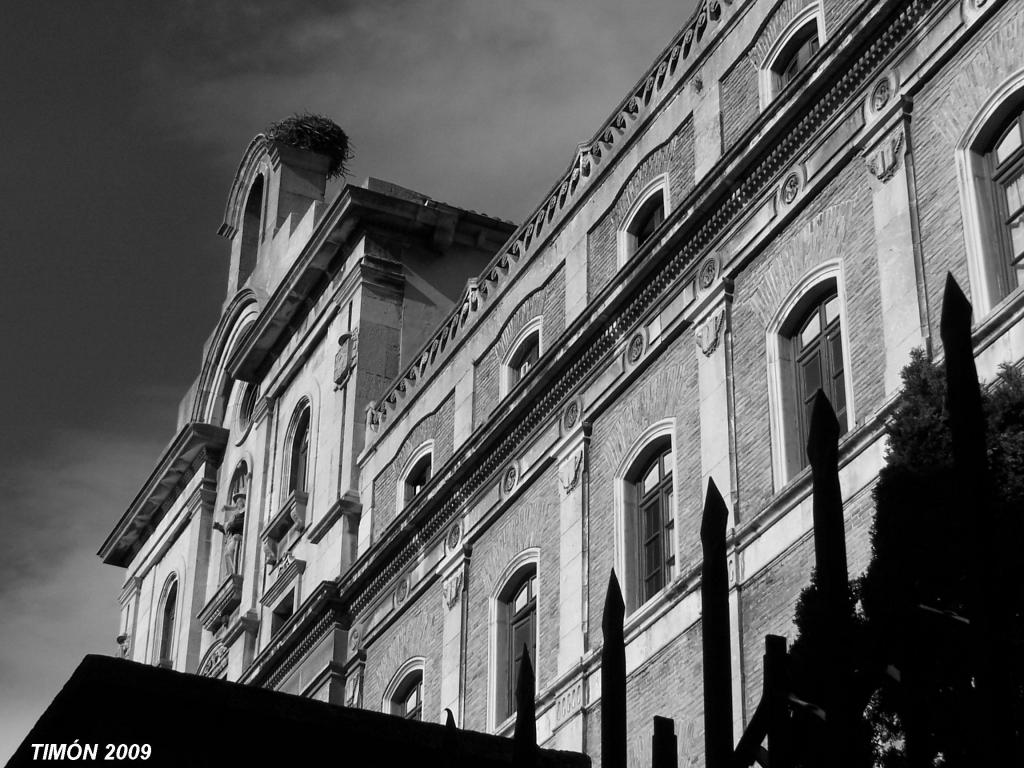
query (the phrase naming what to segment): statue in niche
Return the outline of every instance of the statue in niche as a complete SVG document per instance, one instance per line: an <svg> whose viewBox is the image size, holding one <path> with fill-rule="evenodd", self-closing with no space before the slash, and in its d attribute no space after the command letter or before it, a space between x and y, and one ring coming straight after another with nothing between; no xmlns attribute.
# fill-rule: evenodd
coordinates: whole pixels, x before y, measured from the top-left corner
<svg viewBox="0 0 1024 768"><path fill-rule="evenodd" d="M241 566L240 557L242 546L242 535L244 527L246 493L239 492L232 495L232 502L223 507L226 522L222 524L218 522L213 523L213 528L224 535L224 541L222 549L222 579L238 574Z"/></svg>

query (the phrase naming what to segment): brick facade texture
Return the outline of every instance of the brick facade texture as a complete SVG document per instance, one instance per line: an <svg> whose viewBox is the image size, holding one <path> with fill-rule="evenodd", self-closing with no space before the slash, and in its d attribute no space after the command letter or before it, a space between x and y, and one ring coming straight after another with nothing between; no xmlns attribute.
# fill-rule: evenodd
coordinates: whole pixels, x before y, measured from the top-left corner
<svg viewBox="0 0 1024 768"><path fill-rule="evenodd" d="M676 730L678 765L686 768L704 766L702 660L700 625L699 621L674 639L627 678L627 764L631 766L650 766L652 740L654 715L673 718ZM600 742L601 704L597 702L587 710L586 743L593 746L588 751L594 768L600 768Z"/></svg>
<svg viewBox="0 0 1024 768"><path fill-rule="evenodd" d="M733 370L743 373L734 378L737 467L739 476L737 521L752 518L779 489L773 487L769 403L766 332L772 317L804 275L821 262L841 258L846 284L846 315L843 319L843 342L849 345L852 371L848 371L848 392L851 387L858 421L882 404L884 360L881 329L879 279L875 244L871 192L863 163L851 162L736 278L732 317ZM783 382L791 381L793 371L783 371Z"/></svg>
<svg viewBox="0 0 1024 768"><path fill-rule="evenodd" d="M723 152L731 147L755 120L760 112L759 71L766 63L771 49L793 19L811 3L807 0L783 0L770 15L747 50L737 59L720 80L720 115ZM852 13L858 0L825 0L823 14L825 18L826 37L830 37Z"/></svg>
<svg viewBox="0 0 1024 768"><path fill-rule="evenodd" d="M638 197L652 180L663 174L668 174L668 196L670 209L676 207L695 186L694 130L692 116L688 116L680 125L669 140L651 152L642 160L618 193L610 207L588 234L588 298L592 299L611 279L618 269L618 231L628 224L625 219Z"/></svg>
<svg viewBox="0 0 1024 768"><path fill-rule="evenodd" d="M618 399L614 405L595 419L592 433L589 478L589 559L590 568L589 621L591 646L599 645L605 592L617 551L615 516L621 512L614 508L616 470L635 442L649 426L669 417L677 419L674 437L675 465L677 552L676 573L685 573L699 562L701 556L699 532L702 505L700 444L696 349L691 336L684 334L656 359Z"/></svg>
<svg viewBox="0 0 1024 768"><path fill-rule="evenodd" d="M762 687L764 639L767 634L784 635L790 643L797 637L793 622L797 602L801 592L810 582L814 564L813 534L809 532L789 549L776 558L757 574L745 574L749 579L742 588L741 603L742 661L745 681L744 711L748 720L760 699ZM848 571L852 577L859 576L867 566L870 558L870 532L874 508L870 486L845 504Z"/></svg>
<svg viewBox="0 0 1024 768"><path fill-rule="evenodd" d="M502 373L502 363L523 327L536 317L541 317L542 353L556 341L565 329L565 267L560 265L545 284L525 298L515 309L497 334L494 342L475 364L473 383L473 423L475 427L485 422L500 402L500 377Z"/></svg>
<svg viewBox="0 0 1024 768"><path fill-rule="evenodd" d="M402 665L411 658L424 657L423 720L438 721L441 712L440 687L442 673L443 609L444 603L439 579L415 599L414 603L408 606L402 616L370 643L366 650L363 689L363 708L380 710L385 691Z"/></svg>
<svg viewBox="0 0 1024 768"><path fill-rule="evenodd" d="M911 138L914 156L922 250L925 255L925 282L930 313L931 333L936 352L942 347L938 329L942 294L946 273L951 272L966 292L970 282L964 253L965 245L959 183L955 158L956 146L971 120L1002 81L1021 69L1020 42L1024 37L1024 4L1007 2L952 59L939 75L929 82L915 98Z"/></svg>
<svg viewBox="0 0 1024 768"><path fill-rule="evenodd" d="M558 634L560 513L558 481L555 467L548 467L473 546L466 587L467 615L465 632L466 660L465 727L474 730L487 730L486 714L491 683L487 673L493 632L490 626L491 599L504 585L498 581L509 564L523 550L535 547L540 549L540 561L537 569L538 585L537 691L553 682L556 671Z"/></svg>
<svg viewBox="0 0 1024 768"><path fill-rule="evenodd" d="M394 459L374 478L373 491L374 507L372 536L376 540L384 529L393 521L397 514L399 476L414 453L426 440L434 440L434 451L432 461L432 471L436 472L452 456L454 441L454 395L449 395L435 411L419 421L408 434Z"/></svg>

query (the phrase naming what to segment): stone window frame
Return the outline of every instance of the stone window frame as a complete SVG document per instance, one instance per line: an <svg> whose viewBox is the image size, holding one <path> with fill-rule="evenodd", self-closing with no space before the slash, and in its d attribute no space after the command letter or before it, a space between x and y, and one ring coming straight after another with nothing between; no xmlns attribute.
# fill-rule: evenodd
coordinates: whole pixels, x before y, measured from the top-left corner
<svg viewBox="0 0 1024 768"><path fill-rule="evenodd" d="M499 701L509 694L503 683L507 674L507 654L504 647L508 630L507 601L510 593L530 569L535 578L535 624L537 636L535 640L536 658L532 659L535 678L535 692L542 690L538 659L541 654L541 642L539 617L543 584L541 576L539 547L530 547L519 552L504 567L488 600L489 609L487 727L490 732L501 733L507 731L515 720L515 712L498 721L498 711Z"/></svg>
<svg viewBox="0 0 1024 768"><path fill-rule="evenodd" d="M622 588L627 618L627 629L642 621L658 603L658 596L663 595L680 572L680 563L676 561L673 573L669 574L662 589L642 604L639 603L639 594L635 548L637 532L634 526L637 513L634 484L630 479L636 472L640 463L646 461L653 446L668 438L673 456L678 456L677 419L669 417L651 424L636 438L616 468L613 479L614 530L615 536L615 569ZM678 553L680 549L679 533L680 481L678 466L673 466L673 491L674 507L672 514L674 542L673 551Z"/></svg>
<svg viewBox="0 0 1024 768"><path fill-rule="evenodd" d="M500 361L499 390L499 399L504 399L518 383L518 381L513 382L514 372L512 364L524 344L533 336L537 335L538 351L539 358L544 352L543 315L538 315L525 323L508 346L508 350Z"/></svg>
<svg viewBox="0 0 1024 768"><path fill-rule="evenodd" d="M811 24L815 25L820 50L825 44L827 39L823 3L814 2L801 9L780 33L765 56L758 69L758 86L760 110L764 111L770 104L785 88L779 89L776 79L776 65L780 58L790 53L791 43L805 31Z"/></svg>
<svg viewBox="0 0 1024 768"><path fill-rule="evenodd" d="M284 496L286 500L295 492L301 492L308 495L311 487L313 458L314 452L313 447L315 443L313 433L313 411L311 398L302 396L292 411L284 443L286 462L284 468L284 481L283 486ZM306 448L305 467L302 488L292 486L295 463L296 441L297 431L304 415L307 416L306 423Z"/></svg>
<svg viewBox="0 0 1024 768"><path fill-rule="evenodd" d="M381 711L386 714L392 714L401 717L405 716L395 711L405 703L399 698L406 689L414 676L418 676L421 688L420 715L420 720L425 722L424 711L423 694L426 690L426 658L422 656L415 656L406 660L394 674L385 688L381 702Z"/></svg>
<svg viewBox="0 0 1024 768"><path fill-rule="evenodd" d="M158 603L159 607L154 618L153 662L156 667L173 668L176 648L177 629L181 620L181 613L179 606L181 599L181 581L176 570L165 579ZM167 627L166 614L172 591L174 599L173 604L174 612L170 627ZM166 656L164 652L165 639L169 630L169 636Z"/></svg>
<svg viewBox="0 0 1024 768"><path fill-rule="evenodd" d="M622 222L616 233L617 255L617 266L621 269L632 257L636 252L637 248L635 235L631 232L637 218L654 196L660 193L662 197L663 218L667 219L671 208L669 174L664 172L651 180L637 195L633 203L622 218Z"/></svg>
<svg viewBox="0 0 1024 768"><path fill-rule="evenodd" d="M846 330L842 343L846 407L847 433L853 430L856 420L856 402L853 384L854 372L851 360L850 327L844 266L840 259L823 262L807 272L795 285L780 304L766 326L765 337L773 482L776 492L806 470L806 465L799 458L806 447L799 445L799 430L794 423L796 395L793 362L792 339L788 332L789 327L804 317L811 303L833 288L838 295L840 311L839 326Z"/></svg>
<svg viewBox="0 0 1024 768"><path fill-rule="evenodd" d="M993 90L971 120L955 145L955 154L971 300L974 308L974 319L976 323L1007 301L1021 287L1001 286L1005 254L1000 223L994 218L998 209L987 147L1005 125L1010 116L1024 104L1024 68L1009 77Z"/></svg>
<svg viewBox="0 0 1024 768"><path fill-rule="evenodd" d="M430 472L427 481L432 477L437 469L435 459L435 440L431 438L422 442L410 455L403 465L401 470L398 474L396 497L397 512L401 513L416 496L407 497L407 481L413 471L425 456L430 458Z"/></svg>

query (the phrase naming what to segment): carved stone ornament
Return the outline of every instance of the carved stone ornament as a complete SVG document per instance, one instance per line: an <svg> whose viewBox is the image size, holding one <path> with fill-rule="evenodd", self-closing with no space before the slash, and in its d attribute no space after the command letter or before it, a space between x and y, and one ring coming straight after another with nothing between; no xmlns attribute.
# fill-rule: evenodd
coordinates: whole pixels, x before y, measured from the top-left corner
<svg viewBox="0 0 1024 768"><path fill-rule="evenodd" d="M362 665L353 670L346 682L345 689L345 705L349 707L361 708L362 704L363 672Z"/></svg>
<svg viewBox="0 0 1024 768"><path fill-rule="evenodd" d="M720 310L708 318L705 322L700 325L695 334L696 342L702 353L706 356L710 357L718 347L724 322L724 310Z"/></svg>
<svg viewBox="0 0 1024 768"><path fill-rule="evenodd" d="M218 642L207 654L199 668L198 673L200 676L211 677L216 677L222 673L226 668L228 660L228 647L222 643Z"/></svg>
<svg viewBox="0 0 1024 768"><path fill-rule="evenodd" d="M450 528L446 538L447 547L449 551L453 551L458 547L462 534L460 522L456 522Z"/></svg>
<svg viewBox="0 0 1024 768"><path fill-rule="evenodd" d="M563 490L568 496L578 485L582 474L583 450L579 449L576 453L569 461L564 464L562 470L559 475L559 480Z"/></svg>
<svg viewBox="0 0 1024 768"><path fill-rule="evenodd" d="M506 493L511 493L515 488L517 484L519 476L519 471L517 465L514 463L509 465L504 474L502 482L502 487Z"/></svg>
<svg viewBox="0 0 1024 768"><path fill-rule="evenodd" d="M399 583L396 589L395 596L396 605L402 605L409 595L410 587L408 578L403 578Z"/></svg>
<svg viewBox="0 0 1024 768"><path fill-rule="evenodd" d="M354 654L358 652L362 638L361 630L357 627L353 627L349 633L349 639L350 651Z"/></svg>
<svg viewBox="0 0 1024 768"><path fill-rule="evenodd" d="M637 332L631 339L628 345L627 352L627 358L630 363L635 363L639 361L644 351L645 341L642 332Z"/></svg>
<svg viewBox="0 0 1024 768"><path fill-rule="evenodd" d="M889 101L892 95L892 87L889 78L885 77L877 82L872 92L871 99L871 103L872 109L876 112L881 111Z"/></svg>
<svg viewBox="0 0 1024 768"><path fill-rule="evenodd" d="M717 257L711 256L703 262L698 272L698 283L701 289L705 290L710 289L718 275L718 271L719 267Z"/></svg>
<svg viewBox="0 0 1024 768"><path fill-rule="evenodd" d="M784 203L788 205L792 203L796 198L800 188L800 182L799 177L795 172L788 175L783 183L781 191L781 196Z"/></svg>
<svg viewBox="0 0 1024 768"><path fill-rule="evenodd" d="M579 400L573 399L568 403L563 412L562 425L565 430L570 430L576 425L579 419L580 409L580 405Z"/></svg>
<svg viewBox="0 0 1024 768"><path fill-rule="evenodd" d="M883 183L888 182L900 170L905 140L904 130L901 126L897 131L878 147L866 160L867 166L870 173Z"/></svg>
<svg viewBox="0 0 1024 768"><path fill-rule="evenodd" d="M122 658L128 658L130 651L131 644L130 641L131 639L129 634L123 633L116 638L116 642L119 650L119 656Z"/></svg>
<svg viewBox="0 0 1024 768"><path fill-rule="evenodd" d="M460 570L444 581L442 589L445 602L448 609L453 609L457 603L462 593L463 583L463 572Z"/></svg>

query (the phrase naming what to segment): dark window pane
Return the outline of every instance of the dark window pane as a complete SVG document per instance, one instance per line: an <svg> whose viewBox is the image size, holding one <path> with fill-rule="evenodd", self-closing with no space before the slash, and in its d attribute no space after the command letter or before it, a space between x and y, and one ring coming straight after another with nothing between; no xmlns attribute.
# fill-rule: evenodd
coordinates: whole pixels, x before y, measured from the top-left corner
<svg viewBox="0 0 1024 768"><path fill-rule="evenodd" d="M815 351L811 356L806 359L800 364L802 380L802 398L806 401L812 399L817 389L821 388L821 368L820 359L821 355L820 351Z"/></svg>

